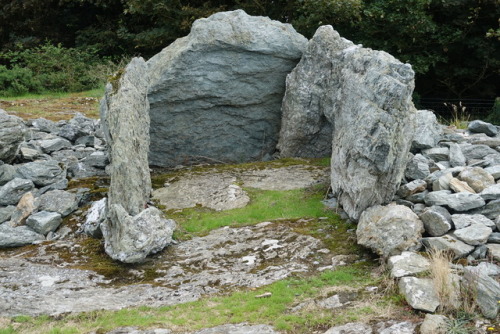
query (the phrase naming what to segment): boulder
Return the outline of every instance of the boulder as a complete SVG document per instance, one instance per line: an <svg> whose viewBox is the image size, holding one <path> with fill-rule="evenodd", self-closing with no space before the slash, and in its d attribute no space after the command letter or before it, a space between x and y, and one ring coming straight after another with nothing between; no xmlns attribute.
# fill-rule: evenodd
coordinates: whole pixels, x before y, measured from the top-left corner
<svg viewBox="0 0 500 334"><path fill-rule="evenodd" d="M466 167L459 175L459 179L466 182L476 193L479 193L488 187L495 184L494 178L487 172L483 168L477 167Z"/></svg>
<svg viewBox="0 0 500 334"><path fill-rule="evenodd" d="M62 168L57 161L53 160L47 160L49 161L32 162L24 164L17 168L17 172L22 178L31 180L35 185L39 187L43 187L56 182L66 179L66 170Z"/></svg>
<svg viewBox="0 0 500 334"><path fill-rule="evenodd" d="M148 208L133 216L129 215L125 209L119 204L108 204L107 209L107 220L101 224L101 228L105 242L105 251L112 259L127 263L135 263L142 262L149 254L153 254L158 252L172 242L172 234L175 228L175 222L170 219L164 219L160 210L153 207Z"/></svg>
<svg viewBox="0 0 500 334"><path fill-rule="evenodd" d="M0 159L0 186L4 185L8 182L12 180L16 177L16 169L14 166L7 164L3 163Z"/></svg>
<svg viewBox="0 0 500 334"><path fill-rule="evenodd" d="M285 78L299 62L308 40L295 31L292 26L262 17L249 16L242 10L228 12L219 12L207 18L197 20L193 23L190 34L186 37L178 39L149 60L147 74L140 73L150 79L148 94L151 120L151 143L149 159L151 165L166 166L207 161L238 162L267 159L274 153L280 130L281 114L280 110L285 88Z"/></svg>
<svg viewBox="0 0 500 334"><path fill-rule="evenodd" d="M78 112L68 123L59 128L57 135L70 141L75 142L78 138L90 135L94 133L95 129L95 120L89 118Z"/></svg>
<svg viewBox="0 0 500 334"><path fill-rule="evenodd" d="M62 221L61 215L59 213L53 212L44 211L40 211L30 216L26 221L26 225L33 229L36 232L40 234L45 235L50 232L54 232L60 225Z"/></svg>
<svg viewBox="0 0 500 334"><path fill-rule="evenodd" d="M26 129L26 126L21 118L7 114L4 110L0 109L0 160L6 163L10 163L16 156L18 152L20 144L23 142Z"/></svg>
<svg viewBox="0 0 500 334"><path fill-rule="evenodd" d="M40 234L35 232L26 226L12 227L7 224L0 224L0 248L17 247L28 245L45 240L44 236Z"/></svg>
<svg viewBox="0 0 500 334"><path fill-rule="evenodd" d="M78 202L77 198L75 194L62 190L53 190L45 193L36 199L36 202L39 210L44 211L57 212L63 217L67 216L78 208Z"/></svg>
<svg viewBox="0 0 500 334"><path fill-rule="evenodd" d="M424 179L430 174L429 165L429 160L421 154L417 154L411 158L406 167L405 173L405 177L412 180Z"/></svg>
<svg viewBox="0 0 500 334"><path fill-rule="evenodd" d="M474 160L481 159L482 159L489 155L493 154L497 154L498 152L486 145L479 144L477 145L465 144L461 144L460 147L462 151L468 162L469 163Z"/></svg>
<svg viewBox="0 0 500 334"><path fill-rule="evenodd" d="M150 121L148 115L149 103L146 97L148 82L144 74L148 68L143 58L134 58L127 66L119 79L112 84L107 84L105 96L101 103L101 118L107 140L109 156L111 163L109 168L110 184L108 195L108 205L120 204L128 214L134 216L144 210L151 194L151 181L148 163L149 139L149 133Z"/></svg>
<svg viewBox="0 0 500 334"><path fill-rule="evenodd" d="M331 180L332 192L351 219L357 220L364 210L374 205L387 203L392 199L401 182L407 162L407 158L414 132L416 110L411 101L411 96L414 86L414 72L408 64L403 64L387 53L360 47L344 39L330 26L322 26L317 32L332 40L332 44L338 47L332 54L330 72L333 78L330 92L326 98L332 98L332 108L325 113L326 119L334 119L333 140L331 167Z"/></svg>
<svg viewBox="0 0 500 334"><path fill-rule="evenodd" d="M434 312L440 304L439 299L431 279L408 277L402 277L398 284L400 293L403 295L410 306L415 309L427 312Z"/></svg>
<svg viewBox="0 0 500 334"><path fill-rule="evenodd" d="M57 127L56 123L50 120L48 120L44 118L39 118L37 119L32 119L28 121L31 126L38 129L38 130L43 132L50 133L56 132L57 128Z"/></svg>
<svg viewBox="0 0 500 334"><path fill-rule="evenodd" d="M0 206L16 205L24 194L34 189L34 183L30 180L19 178L15 178L1 187L0 188Z"/></svg>
<svg viewBox="0 0 500 334"><path fill-rule="evenodd" d="M469 291L475 291L475 300L484 317L491 319L495 319L498 314L500 306L499 299L500 301L500 283L483 271L475 268L466 267L464 270L464 278L463 283Z"/></svg>
<svg viewBox="0 0 500 334"><path fill-rule="evenodd" d="M483 133L489 136L495 137L499 132L498 129L495 125L479 120L475 120L468 123L468 130L471 132L479 133Z"/></svg>
<svg viewBox="0 0 500 334"><path fill-rule="evenodd" d="M449 319L445 316L441 315L430 314L426 314L423 322L420 327L420 334L446 334L448 325L447 320Z"/></svg>
<svg viewBox="0 0 500 334"><path fill-rule="evenodd" d="M441 237L428 237L421 240L424 246L429 250L433 249L440 250L450 250L454 255L454 259L457 259L465 257L471 253L474 249L474 247L463 242L459 240L452 235L448 234Z"/></svg>
<svg viewBox="0 0 500 334"><path fill-rule="evenodd" d="M460 147L457 143L450 143L449 148L449 157L450 165L453 167L461 166L465 166L466 164L466 159L462 152L462 151Z"/></svg>
<svg viewBox="0 0 500 334"><path fill-rule="evenodd" d="M450 213L444 207L438 206L431 206L425 210L419 216L424 225L425 231L430 235L435 237L445 235L452 227L452 222Z"/></svg>
<svg viewBox="0 0 500 334"><path fill-rule="evenodd" d="M401 277L414 275L429 270L430 266L430 263L428 259L416 253L404 251L400 255L396 255L389 258L388 262L388 266L392 277L397 278Z"/></svg>
<svg viewBox="0 0 500 334"><path fill-rule="evenodd" d="M411 145L411 151L414 152L435 147L438 143L443 133L441 126L437 121L435 114L431 111L425 110L419 110L416 114L416 128Z"/></svg>
<svg viewBox="0 0 500 334"><path fill-rule="evenodd" d="M368 209L362 213L356 232L358 245L359 244L369 248L384 258L388 258L389 256L398 255L407 250L418 250L420 247L420 238L424 230L423 223L411 209L401 205L394 205L382 206L378 205Z"/></svg>
<svg viewBox="0 0 500 334"><path fill-rule="evenodd" d="M480 223L474 223L469 226L462 229L454 230L453 234L456 238L470 245L476 246L477 245L485 244L492 232L492 229Z"/></svg>

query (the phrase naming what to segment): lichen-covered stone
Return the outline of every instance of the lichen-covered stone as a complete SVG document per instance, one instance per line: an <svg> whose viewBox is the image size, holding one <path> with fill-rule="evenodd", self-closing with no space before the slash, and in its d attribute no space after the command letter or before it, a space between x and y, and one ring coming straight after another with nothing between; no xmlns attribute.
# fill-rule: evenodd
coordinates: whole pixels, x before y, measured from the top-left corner
<svg viewBox="0 0 500 334"><path fill-rule="evenodd" d="M7 114L4 110L0 109L0 160L6 163L10 163L15 157L18 152L20 145L24 139L26 128L24 123L21 118Z"/></svg>

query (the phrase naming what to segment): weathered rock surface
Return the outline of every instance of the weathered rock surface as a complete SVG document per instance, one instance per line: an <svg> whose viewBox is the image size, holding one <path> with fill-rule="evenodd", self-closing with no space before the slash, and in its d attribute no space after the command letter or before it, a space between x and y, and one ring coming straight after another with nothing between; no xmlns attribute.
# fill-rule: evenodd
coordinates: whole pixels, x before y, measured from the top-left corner
<svg viewBox="0 0 500 334"><path fill-rule="evenodd" d="M364 333L369 334L373 333L372 327L366 324L362 323L357 322L359 323L348 323L344 325L338 326L333 327L328 330L322 334L353 334Z"/></svg>
<svg viewBox="0 0 500 334"><path fill-rule="evenodd" d="M430 266L429 260L422 256L416 253L404 251L400 255L396 255L389 258L388 262L388 266L391 272L391 276L397 278L405 276L411 276L424 271L429 270Z"/></svg>
<svg viewBox="0 0 500 334"><path fill-rule="evenodd" d="M467 182L470 187L477 193L482 192L486 188L490 186L495 184L494 178L487 172L483 168L477 167L467 167L459 174L459 178L463 181Z"/></svg>
<svg viewBox="0 0 500 334"><path fill-rule="evenodd" d="M387 53L359 47L339 36L330 25L319 28L318 32L330 38L336 47L332 52L331 67L332 79L332 87L328 97L332 99L332 108L325 114L327 118L334 119L331 177L332 191L350 217L357 220L363 211L371 206L389 202L398 188L406 166L407 158L414 132L416 110L411 102L411 96L414 86L414 73L409 65L401 63Z"/></svg>
<svg viewBox="0 0 500 334"><path fill-rule="evenodd" d="M0 188L0 205L6 206L9 205L17 205L17 204L24 194L30 191L34 188L34 183L30 180L19 178L15 178L1 187Z"/></svg>
<svg viewBox="0 0 500 334"><path fill-rule="evenodd" d="M452 226L452 222L450 213L444 208L439 206L433 206L424 210L419 216L424 225L425 231L432 236L442 236L450 230Z"/></svg>
<svg viewBox="0 0 500 334"><path fill-rule="evenodd" d="M464 269L464 284L473 291L476 291L476 301L482 313L486 318L493 319L497 317L499 311L500 305L498 301L500 300L500 283L496 280L488 275L483 271L468 267Z"/></svg>
<svg viewBox="0 0 500 334"><path fill-rule="evenodd" d="M4 110L0 109L0 160L6 163L10 163L15 157L18 152L20 144L24 140L24 136L26 129L25 125L21 118L7 114Z"/></svg>
<svg viewBox="0 0 500 334"><path fill-rule="evenodd" d="M22 178L31 180L36 186L41 187L66 179L66 171L60 167L57 161L53 160L45 161L27 163L22 165L17 168L17 172L20 176Z"/></svg>
<svg viewBox="0 0 500 334"><path fill-rule="evenodd" d="M62 221L61 215L59 213L53 212L44 211L40 211L30 216L26 221L26 225L33 229L36 232L40 234L45 235L50 232L54 232L58 228Z"/></svg>
<svg viewBox="0 0 500 334"><path fill-rule="evenodd" d="M399 291L404 295L407 302L415 309L416 309L428 312L434 312L440 303L432 282L431 279L426 279L411 277L402 277L399 282Z"/></svg>
<svg viewBox="0 0 500 334"><path fill-rule="evenodd" d="M419 110L416 114L416 126L415 133L411 145L411 150L414 151L432 148L436 146L441 138L443 132L440 124L438 123L434 112L426 110Z"/></svg>
<svg viewBox="0 0 500 334"><path fill-rule="evenodd" d="M75 194L67 191L61 190L52 190L38 197L36 201L38 209L42 211L42 210L59 213L63 217L68 215L77 209L78 205L78 201Z"/></svg>
<svg viewBox="0 0 500 334"><path fill-rule="evenodd" d="M496 126L492 124L479 120L474 120L468 124L468 130L472 132L481 133L483 133L489 136L495 136L498 134L498 130Z"/></svg>
<svg viewBox="0 0 500 334"><path fill-rule="evenodd" d="M36 242L45 240L44 236L38 233L37 233L25 226L13 227L9 226L9 225L5 223L0 225L0 248L12 247L16 247L28 245Z"/></svg>
<svg viewBox="0 0 500 334"><path fill-rule="evenodd" d="M425 314L425 318L420 327L420 334L446 334L447 328L447 320L446 316L441 315L429 314Z"/></svg>
<svg viewBox="0 0 500 334"><path fill-rule="evenodd" d="M281 117L280 109L285 87L285 77L296 66L308 41L289 25L261 17L249 16L242 9L230 12L221 12L204 19L195 21L188 36L177 40L148 61L148 71L151 81L148 96L151 107L151 131L150 164L158 166L172 166L200 161L218 161L231 162L261 160L273 154L278 140Z"/></svg>
<svg viewBox="0 0 500 334"><path fill-rule="evenodd" d="M375 206L368 209L362 213L356 232L358 243L373 250L378 254L384 258L391 256L400 254L404 251L411 250L418 250L420 247L420 238L424 230L423 223L411 209L401 205L390 205L386 206Z"/></svg>
<svg viewBox="0 0 500 334"><path fill-rule="evenodd" d="M121 76L114 85L108 84L106 88L106 96L101 102L101 116L107 141L111 164L109 168L110 184L108 195L108 206L119 204L124 208L127 213L133 216L139 214L144 208L149 199L151 192L151 181L148 162L149 138L149 128L150 124L148 111L149 103L146 96L148 83L145 73L147 66L142 58L134 58L127 66Z"/></svg>
<svg viewBox="0 0 500 334"><path fill-rule="evenodd" d="M13 166L8 164L4 164L0 159L0 186L2 186L16 177L16 168Z"/></svg>
<svg viewBox="0 0 500 334"><path fill-rule="evenodd" d="M492 232L492 229L480 223L474 223L469 226L462 229L455 230L453 233L454 236L460 240L470 245L478 245L485 244Z"/></svg>
<svg viewBox="0 0 500 334"><path fill-rule="evenodd" d="M459 240L450 234L447 234L441 237L431 237L423 238L422 241L423 245L429 250L433 249L440 250L450 250L454 255L454 259L465 257L473 251L474 247L463 242Z"/></svg>

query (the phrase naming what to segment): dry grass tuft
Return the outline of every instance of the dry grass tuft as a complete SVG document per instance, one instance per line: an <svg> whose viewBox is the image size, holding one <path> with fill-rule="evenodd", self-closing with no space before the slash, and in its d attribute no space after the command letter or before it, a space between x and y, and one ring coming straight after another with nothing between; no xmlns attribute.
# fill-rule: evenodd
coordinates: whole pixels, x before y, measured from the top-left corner
<svg viewBox="0 0 500 334"><path fill-rule="evenodd" d="M431 278L433 281L434 288L438 296L440 303L440 308L444 311L454 311L457 307L456 298L455 288L459 288L454 286L452 279L452 273L450 263L452 259L451 255L445 251L432 248L428 251L430 258L430 266Z"/></svg>

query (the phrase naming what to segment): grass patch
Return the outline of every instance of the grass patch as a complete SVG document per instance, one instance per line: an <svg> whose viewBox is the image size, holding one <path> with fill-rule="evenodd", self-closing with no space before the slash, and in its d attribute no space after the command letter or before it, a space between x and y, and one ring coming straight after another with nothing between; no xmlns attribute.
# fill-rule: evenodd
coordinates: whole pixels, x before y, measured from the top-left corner
<svg viewBox="0 0 500 334"><path fill-rule="evenodd" d="M377 301L372 301L373 307L366 305L338 310L333 317L331 311L314 309L297 312L289 311L296 304L322 295L324 289L334 286L361 289L366 285L377 283L370 275L372 264L360 264L351 266L342 267L337 270L324 272L313 277L304 278L296 277L286 279L261 288L235 292L225 295L203 298L198 301L172 306L157 308L142 307L112 311L98 311L60 317L56 319L46 317L34 318L25 317L22 323L16 323L17 333L75 333L92 331L105 332L117 327L132 326L143 328L154 327L158 328L163 327L178 331L191 331L224 324L245 322L272 325L277 329L291 333L308 333L313 328L327 328L338 321L345 319L357 319L361 316L375 316ZM270 298L255 298L265 292L271 292Z"/></svg>
<svg viewBox="0 0 500 334"><path fill-rule="evenodd" d="M278 191L269 191L253 189L245 189L251 199L250 203L246 207L242 208L218 212L213 210L201 207L190 208L182 210L171 210L167 211L167 216L177 221L179 230L188 235L203 235L214 229L226 226L235 226L250 225L262 222L282 219L291 220L307 217L312 218L326 217L333 218L338 217L333 211L327 210L321 202L325 193L321 190L315 191L300 190Z"/></svg>

